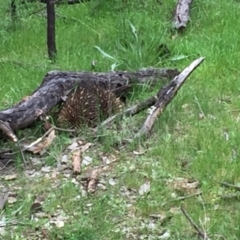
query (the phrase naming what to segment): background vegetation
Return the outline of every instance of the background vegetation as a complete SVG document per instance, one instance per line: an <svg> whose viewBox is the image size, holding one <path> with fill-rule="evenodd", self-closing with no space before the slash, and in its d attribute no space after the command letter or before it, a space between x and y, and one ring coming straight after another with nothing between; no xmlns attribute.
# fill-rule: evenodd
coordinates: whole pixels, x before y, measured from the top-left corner
<svg viewBox="0 0 240 240"><path fill-rule="evenodd" d="M145 67L168 67L182 69L195 59L201 56L206 58L204 62L192 75L158 121L151 137L145 142L140 142L136 151L144 151L143 155L133 154L131 150L121 151L118 163L105 178L106 182L115 176L117 184L113 186L109 185L105 191L98 191L95 195L86 197L80 196L79 187L70 180L59 177L59 188L50 187L48 178L37 177L30 180L19 169L19 177L13 184L2 179L0 185L15 189L21 187L18 193L18 202L7 207L0 215L0 221L17 219L19 224L7 226L7 234L3 239L38 239L33 233L42 234L44 228L50 230L45 239L158 239L166 233L170 234L169 239L198 239L188 222L178 209L182 202L176 201L163 204L185 193L173 191L166 182L177 177L198 180L201 184L202 196L184 200L185 207L195 221L214 239L240 239L239 223L240 219L238 212L240 206L237 200L224 200L219 196L230 192L220 186L219 181L226 181L236 184L240 182L239 144L240 140L239 130L240 104L239 98L240 52L240 21L239 17L240 3L236 1L209 0L193 1L191 12L191 21L182 35L170 31L173 11L176 4L175 0L163 1L161 5L155 0L142 1L134 0L128 1L114 0L104 1L94 0L84 4L68 5L60 5L56 7L56 38L58 53L56 64L52 64L47 58L46 39L46 19L43 12L32 14L44 6L39 3L29 3L17 7L18 19L13 27L9 12L9 1L1 0L0 9L1 14L0 27L0 104L2 109L17 103L20 99L34 91L48 71L55 69L79 71L92 71L91 66L92 61L97 60L96 71L108 71L114 68L118 70L133 70ZM53 214L60 208L68 218L63 228L50 227L46 220L30 221L29 214L33 195L44 194L48 200L44 202L44 209L49 215ZM60 155L63 145L69 141L66 135L61 135L44 161L53 165ZM157 91L145 86L137 88L129 98L128 105ZM154 223L157 228L150 228L151 214L163 214L172 218L168 221ZM147 178L151 183L150 193L143 195L133 194L130 189L137 191ZM164 42L170 50L170 55L163 58L158 57L157 47ZM110 140L106 139L99 148L104 151L112 152L111 148L106 146ZM121 194L123 188L128 189L128 195ZM108 59L99 49L113 57ZM145 115L141 115L138 120L140 125ZM86 206L91 206L89 211L85 214ZM128 124L124 131L129 131Z"/></svg>

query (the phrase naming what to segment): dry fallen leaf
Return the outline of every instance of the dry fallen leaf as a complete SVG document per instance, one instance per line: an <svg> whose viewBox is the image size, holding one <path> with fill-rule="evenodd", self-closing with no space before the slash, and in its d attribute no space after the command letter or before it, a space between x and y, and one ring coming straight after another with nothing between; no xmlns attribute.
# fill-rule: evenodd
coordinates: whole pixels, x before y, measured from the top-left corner
<svg viewBox="0 0 240 240"><path fill-rule="evenodd" d="M145 151L143 150L139 151L133 151L134 155L141 155L145 154Z"/></svg>
<svg viewBox="0 0 240 240"><path fill-rule="evenodd" d="M117 184L117 183L116 179L112 178L110 178L109 181L108 181L111 186L113 186Z"/></svg>
<svg viewBox="0 0 240 240"><path fill-rule="evenodd" d="M3 195L0 195L0 210L2 210L4 208L5 204L8 199L9 195L9 193L7 193Z"/></svg>
<svg viewBox="0 0 240 240"><path fill-rule="evenodd" d="M8 203L10 204L12 204L18 201L17 200L15 197L10 197L12 196L8 197Z"/></svg>
<svg viewBox="0 0 240 240"><path fill-rule="evenodd" d="M68 155L64 154L66 155L63 155L61 159L61 163L66 164L68 163Z"/></svg>
<svg viewBox="0 0 240 240"><path fill-rule="evenodd" d="M33 203L31 206L30 210L31 214L41 211L42 211L42 204L44 200L44 197L42 195L38 195L37 197L36 195Z"/></svg>
<svg viewBox="0 0 240 240"><path fill-rule="evenodd" d="M89 147L93 145L92 143L88 143L84 144L84 142L80 140L76 139L72 139L74 140L71 145L69 145L67 149L70 150L76 150L80 149L82 153L88 149Z"/></svg>
<svg viewBox="0 0 240 240"><path fill-rule="evenodd" d="M65 224L63 223L65 222L59 219L57 219L55 223L55 224L57 228L61 228L64 227Z"/></svg>
<svg viewBox="0 0 240 240"><path fill-rule="evenodd" d="M51 166L45 166L41 168L41 171L44 173L50 173L52 170Z"/></svg>
<svg viewBox="0 0 240 240"><path fill-rule="evenodd" d="M65 221L69 218L66 216L65 215L61 210L59 211L58 211L54 214L53 214L51 219L50 222L50 223L54 224L57 228L61 228L64 227L65 223Z"/></svg>
<svg viewBox="0 0 240 240"><path fill-rule="evenodd" d="M67 149L71 150L75 150L79 148L79 145L77 141L74 142L70 145L69 145Z"/></svg>
<svg viewBox="0 0 240 240"><path fill-rule="evenodd" d="M170 237L170 233L171 232L168 231L164 232L160 237L159 235L158 239L169 239Z"/></svg>
<svg viewBox="0 0 240 240"><path fill-rule="evenodd" d="M7 181L14 180L17 178L17 174L13 174L11 175L7 175L3 178Z"/></svg>
<svg viewBox="0 0 240 240"><path fill-rule="evenodd" d="M80 174L81 172L81 151L79 150L77 150L73 152L72 161L73 170L74 174Z"/></svg>
<svg viewBox="0 0 240 240"><path fill-rule="evenodd" d="M186 192L191 194L195 193L197 188L199 188L199 181L191 180L193 179L180 178L176 178L168 181L168 185L175 190L182 190L186 191Z"/></svg>
<svg viewBox="0 0 240 240"><path fill-rule="evenodd" d="M146 180L140 187L138 193L139 191L139 195L143 195L149 193L150 191L150 181Z"/></svg>
<svg viewBox="0 0 240 240"><path fill-rule="evenodd" d="M87 187L87 192L90 193L94 193L96 189L96 186L98 182L98 177L100 173L100 170L98 169L93 169L90 175L89 181Z"/></svg>
<svg viewBox="0 0 240 240"><path fill-rule="evenodd" d="M7 220L5 219L1 220L0 221L0 236L3 237L6 233L5 226L6 228L7 223L5 221Z"/></svg>
<svg viewBox="0 0 240 240"><path fill-rule="evenodd" d="M35 154L39 153L41 155L45 152L47 148L51 145L53 141L56 136L55 134L55 130L53 128L52 131L44 138L40 138L34 142L30 144L25 144L27 143L22 144L24 148L25 148L29 151Z"/></svg>
<svg viewBox="0 0 240 240"><path fill-rule="evenodd" d="M90 143L87 143L83 145L82 144L81 148L80 148L82 153L86 151L88 149L94 144Z"/></svg>
<svg viewBox="0 0 240 240"><path fill-rule="evenodd" d="M88 156L84 156L82 161L82 165L85 166L87 166L91 164L93 160L92 158Z"/></svg>

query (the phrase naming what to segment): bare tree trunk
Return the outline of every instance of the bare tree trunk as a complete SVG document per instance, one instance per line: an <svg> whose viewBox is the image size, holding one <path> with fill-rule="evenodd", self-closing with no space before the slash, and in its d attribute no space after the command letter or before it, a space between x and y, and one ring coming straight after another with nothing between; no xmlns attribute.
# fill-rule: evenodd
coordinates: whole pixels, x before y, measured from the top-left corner
<svg viewBox="0 0 240 240"><path fill-rule="evenodd" d="M11 0L11 16L13 27L15 27L15 24L17 16L16 8L16 4L15 0Z"/></svg>
<svg viewBox="0 0 240 240"><path fill-rule="evenodd" d="M55 61L57 53L55 38L55 13L54 4L54 0L47 0L47 39L48 55L50 60Z"/></svg>

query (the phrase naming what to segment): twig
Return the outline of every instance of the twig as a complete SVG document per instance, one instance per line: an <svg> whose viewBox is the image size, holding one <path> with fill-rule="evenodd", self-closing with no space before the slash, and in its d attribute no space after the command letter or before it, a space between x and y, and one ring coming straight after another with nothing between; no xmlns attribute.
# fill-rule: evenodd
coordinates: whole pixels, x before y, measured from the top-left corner
<svg viewBox="0 0 240 240"><path fill-rule="evenodd" d="M22 160L25 166L26 166L26 161L25 157L23 153L23 151L19 143L19 141L17 137L12 130L8 122L3 122L5 121L0 120L0 128L11 140L17 144L17 148L18 147L21 154Z"/></svg>
<svg viewBox="0 0 240 240"><path fill-rule="evenodd" d="M127 116L128 117L133 116L142 111L155 104L157 100L157 97L151 97L147 99L146 100L135 105L130 107L123 111L112 116L111 116L101 123L98 127L93 130L96 131L99 129L108 125L108 126L112 124L114 122L122 118Z"/></svg>
<svg viewBox="0 0 240 240"><path fill-rule="evenodd" d="M221 185L228 188L233 188L238 191L240 191L240 186L239 186L225 182L220 182Z"/></svg>
<svg viewBox="0 0 240 240"><path fill-rule="evenodd" d="M201 192L197 192L197 193L181 197L167 201L161 204L161 208L162 207L171 202L180 201L191 198L197 196L201 195L203 193Z"/></svg>
<svg viewBox="0 0 240 240"><path fill-rule="evenodd" d="M39 138L35 141L31 143L31 144L24 148L24 151L30 148L31 148L43 140L45 136L46 137L53 129L54 131L54 127L51 127L49 130L44 133L42 137Z"/></svg>
<svg viewBox="0 0 240 240"><path fill-rule="evenodd" d="M197 226L198 225L194 223L192 219L184 209L182 206L180 208L182 212L189 222L198 233L201 238L205 240L209 240L208 236L207 236L206 232L204 232Z"/></svg>
<svg viewBox="0 0 240 240"><path fill-rule="evenodd" d="M24 151L21 147L19 143L19 141L17 141L17 145L21 154L22 159L25 166L27 165L26 159L24 153Z"/></svg>
<svg viewBox="0 0 240 240"><path fill-rule="evenodd" d="M23 158L24 157L23 152L34 146L43 140L43 138L47 135L53 130L55 129L56 130L68 132L76 132L76 130L68 129L60 128L53 126L46 132L45 132L43 136L39 138L34 142L30 144L30 145L23 149L20 146L19 141L17 142L19 150L19 151L14 152L5 154L8 156L11 156L19 153L20 151Z"/></svg>
<svg viewBox="0 0 240 240"><path fill-rule="evenodd" d="M240 195L238 194L231 194L227 195L219 195L220 198L224 200L239 200L240 199Z"/></svg>

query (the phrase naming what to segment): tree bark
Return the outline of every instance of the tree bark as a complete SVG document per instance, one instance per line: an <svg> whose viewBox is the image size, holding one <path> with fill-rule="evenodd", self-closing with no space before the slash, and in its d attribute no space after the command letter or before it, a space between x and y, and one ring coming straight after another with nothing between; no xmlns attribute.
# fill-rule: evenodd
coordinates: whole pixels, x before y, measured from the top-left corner
<svg viewBox="0 0 240 240"><path fill-rule="evenodd" d="M17 17L17 13L16 4L15 0L11 0L11 17L13 26L15 27L15 22Z"/></svg>
<svg viewBox="0 0 240 240"><path fill-rule="evenodd" d="M48 55L50 60L55 61L55 60L57 53L55 38L55 15L54 0L47 0L47 41Z"/></svg>
<svg viewBox="0 0 240 240"><path fill-rule="evenodd" d="M1 111L0 112L0 122L8 124L10 128L14 131L18 129L22 129L31 125L41 116L47 114L51 109L62 101L62 100L75 85L83 83L85 81L95 84L99 84L111 90L120 95L120 92L114 91L120 87L135 83L144 83L148 82L153 83L163 79L171 79L178 75L180 71L168 69L156 69L152 68L150 69L145 69L134 72L129 72L123 71L102 73L92 72L72 72L52 71L46 74L40 86L29 97L25 97L21 102L11 108Z"/></svg>
<svg viewBox="0 0 240 240"><path fill-rule="evenodd" d="M177 6L176 7L174 16L173 25L176 30L181 31L185 28L187 23L189 20L189 16L190 8L192 1L193 0L178 0Z"/></svg>

